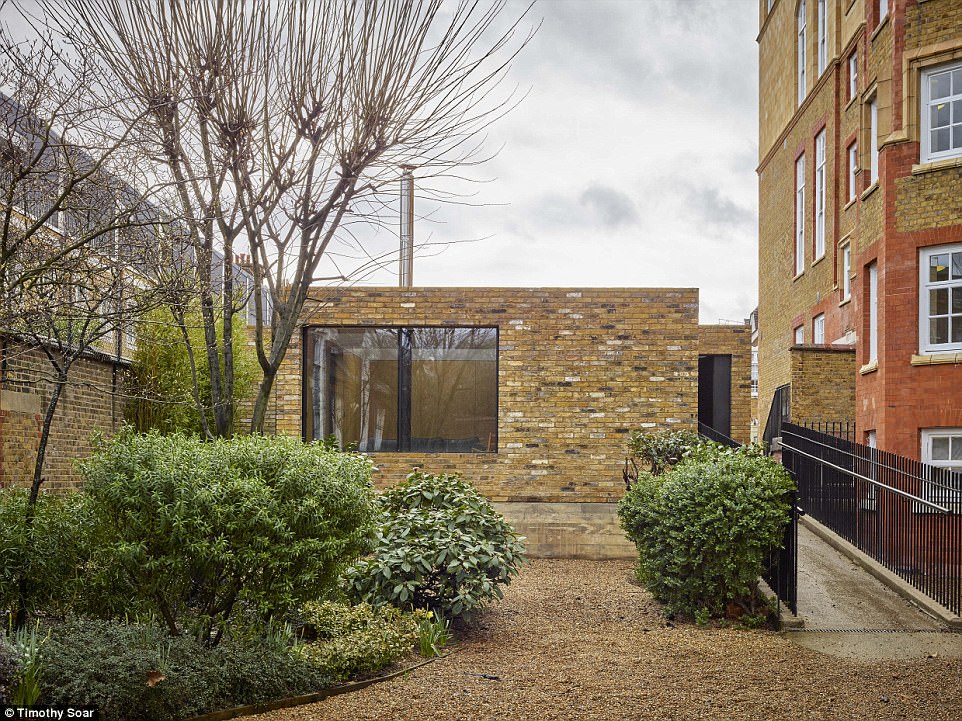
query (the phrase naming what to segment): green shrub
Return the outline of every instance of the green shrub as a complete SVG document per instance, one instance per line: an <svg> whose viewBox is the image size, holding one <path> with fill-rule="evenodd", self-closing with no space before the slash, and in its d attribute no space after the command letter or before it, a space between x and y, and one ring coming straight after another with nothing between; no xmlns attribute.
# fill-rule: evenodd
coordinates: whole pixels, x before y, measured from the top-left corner
<svg viewBox="0 0 962 721"><path fill-rule="evenodd" d="M0 612L4 616L19 609L19 580L25 576L27 580L26 611L32 613L42 610L48 613L58 613L71 606L82 586L82 565L87 553L89 519L81 494L60 496L43 493L38 497L32 523L27 522L29 491L23 488L0 488Z"/></svg>
<svg viewBox="0 0 962 721"><path fill-rule="evenodd" d="M657 476L679 463L693 449L709 442L695 431L685 430L676 431L662 431L651 433L633 431L629 438L628 447L632 456L648 468L649 472Z"/></svg>
<svg viewBox="0 0 962 721"><path fill-rule="evenodd" d="M45 647L45 658L41 679L41 703L52 705L90 705L98 707L102 717L115 721L145 721L181 719L220 709L313 692L330 684L329 677L299 656L293 649L255 641L245 644L227 642L211 650L188 636L172 638L159 626L87 619L74 621L53 629Z"/></svg>
<svg viewBox="0 0 962 721"><path fill-rule="evenodd" d="M306 599L321 598L334 587L342 567L369 549L374 512L369 460L355 454L338 453L291 438L253 436L209 442L183 436L139 435L127 430L99 448L95 456L82 466L98 541L90 566L90 598L102 600L90 609L106 617L150 611L175 635L183 628L191 628L197 637L215 644L241 607L263 621L284 613Z"/></svg>
<svg viewBox="0 0 962 721"><path fill-rule="evenodd" d="M13 695L21 673L20 656L18 652L7 640L4 635L0 632L0 705L9 704Z"/></svg>
<svg viewBox="0 0 962 721"><path fill-rule="evenodd" d="M385 605L376 608L364 603L352 606L328 601L329 602L307 604L304 609L306 624L316 632L316 641L301 646L301 653L321 670L340 681L380 670L410 651L417 642L421 622L430 617L425 611L405 613L394 607Z"/></svg>
<svg viewBox="0 0 962 721"><path fill-rule="evenodd" d="M414 472L404 482L384 493L378 500L382 513L375 552L349 568L344 577L349 597L375 605L390 604L403 608L435 611L447 618L467 617L490 601L504 597L501 586L509 584L523 560L523 541L493 507L471 484L454 475L433 475Z"/></svg>
<svg viewBox="0 0 962 721"><path fill-rule="evenodd" d="M784 468L755 449L724 449L708 446L697 451L670 472L658 477L645 472L618 505L622 526L638 548L640 576L650 591L665 603L668 610L702 618L722 615L728 603L747 604L752 608L762 564L771 547L780 545L789 510L787 495L793 484Z"/></svg>

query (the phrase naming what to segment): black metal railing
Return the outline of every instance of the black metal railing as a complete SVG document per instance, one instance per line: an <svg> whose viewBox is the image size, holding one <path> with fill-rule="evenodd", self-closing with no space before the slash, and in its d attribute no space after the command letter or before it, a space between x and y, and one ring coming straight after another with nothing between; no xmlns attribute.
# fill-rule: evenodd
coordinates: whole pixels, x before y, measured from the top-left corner
<svg viewBox="0 0 962 721"><path fill-rule="evenodd" d="M897 575L956 614L962 614L962 474L933 466L790 423L781 426L782 462L795 478L798 488L798 502L813 518L831 529Z"/></svg>
<svg viewBox="0 0 962 721"><path fill-rule="evenodd" d="M856 426L854 422L850 421L811 421L799 422L798 424L815 431L853 442L857 442L856 433Z"/></svg>
<svg viewBox="0 0 962 721"><path fill-rule="evenodd" d="M785 527L781 547L771 549L762 573L763 578L775 594L779 603L784 603L797 616L798 530L798 517L803 513L797 503L796 493L792 491L785 496L790 508L790 520Z"/></svg>
<svg viewBox="0 0 962 721"><path fill-rule="evenodd" d="M780 547L771 548L765 562L761 575L777 597L779 604L785 603L792 613L797 615L797 521L800 510L797 505L795 491L789 493L787 498L791 509L791 516L785 527ZM699 434L708 439L731 447L740 447L742 444L699 421L698 428Z"/></svg>
<svg viewBox="0 0 962 721"><path fill-rule="evenodd" d="M779 437L782 424L789 421L790 417L791 397L791 386L787 384L777 388L774 393L762 439L767 448L775 437Z"/></svg>
<svg viewBox="0 0 962 721"><path fill-rule="evenodd" d="M731 447L741 447L741 443L705 424L699 421L698 424L698 433L709 440Z"/></svg>

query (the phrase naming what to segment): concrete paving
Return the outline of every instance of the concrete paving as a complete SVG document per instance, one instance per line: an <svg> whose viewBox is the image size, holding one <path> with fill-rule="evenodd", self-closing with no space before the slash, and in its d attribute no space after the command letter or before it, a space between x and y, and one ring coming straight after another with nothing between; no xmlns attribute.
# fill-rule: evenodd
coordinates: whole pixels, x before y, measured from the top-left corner
<svg viewBox="0 0 962 721"><path fill-rule="evenodd" d="M805 623L802 629L786 631L786 636L801 645L829 654L854 658L877 659L897 659L945 656L962 657L962 634L949 632L944 624L926 613L872 576L864 569L800 524L799 529L798 572L798 616Z"/></svg>

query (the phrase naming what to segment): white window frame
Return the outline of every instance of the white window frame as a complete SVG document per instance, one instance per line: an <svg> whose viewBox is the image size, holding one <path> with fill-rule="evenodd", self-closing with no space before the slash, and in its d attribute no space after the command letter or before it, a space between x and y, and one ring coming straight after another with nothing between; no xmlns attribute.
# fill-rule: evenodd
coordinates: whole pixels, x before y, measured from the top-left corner
<svg viewBox="0 0 962 721"><path fill-rule="evenodd" d="M878 362L878 266L876 260L868 265L867 269L869 281L868 305L869 319L869 354L868 363Z"/></svg>
<svg viewBox="0 0 962 721"><path fill-rule="evenodd" d="M825 256L826 193L826 131L824 127L815 138L815 154L816 158L815 173L815 243L813 263Z"/></svg>
<svg viewBox="0 0 962 721"><path fill-rule="evenodd" d="M852 244L848 243L843 246L841 251L842 261L842 281L841 285L842 295L842 301L851 300L851 245Z"/></svg>
<svg viewBox="0 0 962 721"><path fill-rule="evenodd" d="M857 196L858 151L858 145L857 141L853 141L848 148L848 202L854 201Z"/></svg>
<svg viewBox="0 0 962 721"><path fill-rule="evenodd" d="M950 88L951 94L935 102L931 101L931 77L949 72L951 78L955 71L959 71L959 75L962 76L962 62L955 62L950 64L923 69L921 75L920 132L920 162L931 162L947 158L962 156L962 146L952 147L953 126L958 126L962 125L962 110L959 117L953 117L955 107L962 108L962 81L958 82L958 87ZM932 152L931 147L931 110L934 105L948 105L950 116L949 122L950 146L947 150ZM962 126L959 131L962 135Z"/></svg>
<svg viewBox="0 0 962 721"><path fill-rule="evenodd" d="M878 0L879 8L879 15L878 24L880 25L885 18L887 17L889 9L888 6L888 0Z"/></svg>
<svg viewBox="0 0 962 721"><path fill-rule="evenodd" d="M920 295L919 300L919 346L920 354L929 354L962 351L962 342L951 342L952 330L955 318L960 318L958 322L962 324L962 318L957 314L953 314L952 300L953 290L957 289L962 295L962 278L952 279L952 263L950 258L949 279L945 281L929 281L931 256L947 253L951 254L962 253L962 243L956 244L928 247L920 249L919 264ZM949 289L948 311L949 343L930 343L931 298L930 291L938 289Z"/></svg>
<svg viewBox="0 0 962 721"><path fill-rule="evenodd" d="M951 459L957 445L962 448L962 428L946 428L921 428L921 456L923 463L939 468L956 471L957 475L955 479L943 478L938 486L931 482L922 482L922 496L929 501L958 512L962 512L962 459ZM937 439L949 439L949 459L937 459L933 457L933 442ZM920 504L914 504L916 512L933 512L934 510Z"/></svg>
<svg viewBox="0 0 962 721"><path fill-rule="evenodd" d="M803 152L796 161L795 215L795 275L797 276L804 272L805 264L805 225L804 221L805 201L805 155Z"/></svg>
<svg viewBox="0 0 962 721"><path fill-rule="evenodd" d="M858 54L857 50L853 50L848 59L849 81L849 93L848 100L850 101L857 96L858 66Z"/></svg>
<svg viewBox="0 0 962 721"><path fill-rule="evenodd" d="M825 313L817 314L813 319L813 343L823 345L825 342Z"/></svg>
<svg viewBox="0 0 962 721"><path fill-rule="evenodd" d="M878 182L879 164L878 127L878 111L877 98L873 97L869 102L869 117L870 123L869 127L870 141L870 185Z"/></svg>
<svg viewBox="0 0 962 721"><path fill-rule="evenodd" d="M817 20L818 24L817 31L818 42L817 57L818 70L817 77L821 77L827 66L827 12L826 8L827 0L817 0Z"/></svg>
<svg viewBox="0 0 962 721"><path fill-rule="evenodd" d="M804 344L804 324L797 326L794 330L794 344L799 345Z"/></svg>
<svg viewBox="0 0 962 721"><path fill-rule="evenodd" d="M806 0L800 0L797 17L797 59L798 105L800 106L805 99L807 94L806 79L806 62L807 58L806 45L807 28L806 11Z"/></svg>

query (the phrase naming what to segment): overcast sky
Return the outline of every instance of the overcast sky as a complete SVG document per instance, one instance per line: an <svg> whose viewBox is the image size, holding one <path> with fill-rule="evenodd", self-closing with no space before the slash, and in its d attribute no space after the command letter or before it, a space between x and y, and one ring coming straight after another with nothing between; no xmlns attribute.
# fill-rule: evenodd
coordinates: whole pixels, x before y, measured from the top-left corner
<svg viewBox="0 0 962 721"><path fill-rule="evenodd" d="M534 9L542 28L514 64L508 78L529 92L523 103L491 129L487 147L501 152L478 173L493 181L479 186L474 201L486 207L443 207L434 222L418 221L417 240L486 239L457 245L435 256L416 258L414 276L416 285L606 286L697 287L701 289L701 322L746 318L757 303L757 183L757 1L749 0L541 0ZM397 283L393 264L367 282Z"/></svg>
<svg viewBox="0 0 962 721"><path fill-rule="evenodd" d="M499 153L488 163L467 173L486 182L471 185L470 205L437 206L419 201L416 241L449 245L424 249L415 260L415 285L699 287L701 322L745 319L757 303L756 205L757 121L757 0L538 0L530 24L542 23L539 32L515 61L507 77L507 88L517 85L525 100L490 129L485 150ZM396 285L397 263L392 261L363 282ZM390 252L397 248L396 226L379 231L374 246ZM17 0L3 12L16 27L13 6L32 8L37 0ZM519 12L528 0L513 0Z"/></svg>

